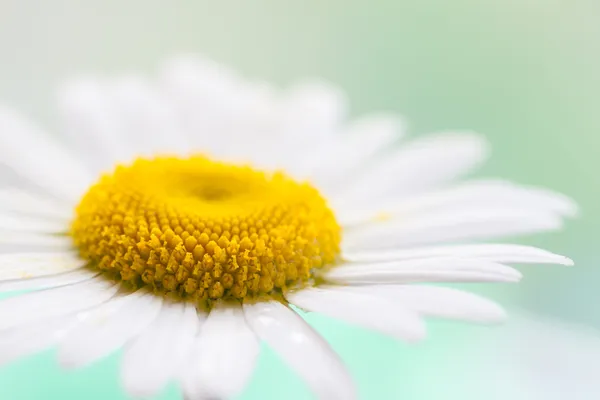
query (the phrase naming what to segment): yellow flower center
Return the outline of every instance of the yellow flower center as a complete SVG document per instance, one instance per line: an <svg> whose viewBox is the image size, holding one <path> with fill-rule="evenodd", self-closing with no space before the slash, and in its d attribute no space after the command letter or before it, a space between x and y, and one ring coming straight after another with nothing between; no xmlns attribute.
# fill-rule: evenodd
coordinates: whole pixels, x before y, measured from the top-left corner
<svg viewBox="0 0 600 400"><path fill-rule="evenodd" d="M342 233L333 213L317 190L308 183L299 183L280 173L268 174L248 167L216 162L201 156L194 156L186 159L166 157L151 159L138 159L129 166L118 166L114 172L104 175L84 196L76 210L76 216L71 227L71 235L82 257L90 262L90 266L135 287L148 286L156 293L174 295L209 305L213 299L243 299L261 296L278 297L286 288L306 284L313 280L315 270L336 263Z"/></svg>

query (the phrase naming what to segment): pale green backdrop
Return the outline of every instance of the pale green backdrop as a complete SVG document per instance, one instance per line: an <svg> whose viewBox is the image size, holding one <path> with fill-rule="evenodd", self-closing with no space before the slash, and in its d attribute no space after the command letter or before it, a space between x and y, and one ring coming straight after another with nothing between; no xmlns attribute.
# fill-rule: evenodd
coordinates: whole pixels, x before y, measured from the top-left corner
<svg viewBox="0 0 600 400"><path fill-rule="evenodd" d="M528 266L525 280L517 286L477 286L477 290L506 303L600 327L597 254L600 214L598 173L600 169L600 4L595 0L431 0L185 1L131 0L127 1L27 0L0 0L0 99L23 109L50 127L53 122L52 111L53 91L61 80L76 72L149 71L163 58L180 50L202 52L252 75L282 83L307 75L323 76L341 85L350 95L354 114L377 109L400 110L410 121L414 135L442 128L471 128L489 135L495 156L480 174L507 177L526 183L541 184L570 194L582 205L582 218L569 224L566 232L522 240L574 257L577 268ZM469 343L482 329L441 322L433 324L428 342L413 347L318 316L308 317L341 354L358 380L363 399L480 399L464 388L475 382L447 380L443 365L467 371L474 366L461 365L461 355L470 353ZM50 352L0 368L0 400L79 399L102 400L126 399L118 384L117 355L83 371L61 372ZM258 372L242 399L311 399L302 382L282 365L268 349L261 356ZM179 399L174 387L159 399Z"/></svg>

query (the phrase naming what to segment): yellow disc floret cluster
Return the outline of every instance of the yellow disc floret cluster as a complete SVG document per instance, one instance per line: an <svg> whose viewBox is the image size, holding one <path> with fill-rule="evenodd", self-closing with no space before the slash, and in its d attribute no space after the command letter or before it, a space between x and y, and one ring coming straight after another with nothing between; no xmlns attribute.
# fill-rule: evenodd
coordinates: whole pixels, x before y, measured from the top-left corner
<svg viewBox="0 0 600 400"><path fill-rule="evenodd" d="M248 167L216 162L200 156L185 159L169 157L137 160L130 165L117 167L114 172L104 175L85 195L76 209L76 216L71 227L71 235L82 257L89 261L90 266L136 287L148 286L157 294L169 294L209 304L214 299L243 299L264 296L276 297L289 286L303 285L312 280L316 270L334 264L338 257L341 232L334 215L319 192L307 183L299 183L280 173L268 174Z"/></svg>

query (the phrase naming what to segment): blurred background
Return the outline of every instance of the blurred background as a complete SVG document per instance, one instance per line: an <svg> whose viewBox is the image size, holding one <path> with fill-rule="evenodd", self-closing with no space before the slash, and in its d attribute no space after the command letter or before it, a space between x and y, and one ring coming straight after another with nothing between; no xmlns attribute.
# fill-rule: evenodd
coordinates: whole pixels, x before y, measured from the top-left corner
<svg viewBox="0 0 600 400"><path fill-rule="evenodd" d="M301 2L263 1L173 1L143 0L88 2L72 0L0 0L0 101L11 104L50 127L53 123L53 104L56 86L72 74L84 72L151 72L162 59L181 51L201 53L234 67L250 76L271 80L282 85L305 76L322 76L346 89L354 115L378 109L397 110L408 118L412 135L443 129L469 128L488 135L493 147L493 159L480 172L480 176L502 176L524 183L546 186L573 196L582 207L582 217L569 223L566 231L519 240L573 257L577 264L575 268L527 266L522 284L511 286L479 286L471 288L518 309L600 329L598 253L600 142L600 3L595 0L306 0ZM476 345L489 329L434 321L429 339L418 346L410 346L312 314L309 319L338 351L358 381L362 399L538 399L523 388L522 376L509 376L491 368L493 391L474 375L482 354ZM0 368L0 398L10 400L67 399L126 399L118 380L118 354L82 371L64 372L57 367L52 351ZM242 399L311 399L311 395L297 376L282 366L276 355L266 349L260 359L258 372ZM179 398L175 387L158 398L174 400ZM517 357L508 366L507 370L517 371ZM543 379L525 385L547 385Z"/></svg>

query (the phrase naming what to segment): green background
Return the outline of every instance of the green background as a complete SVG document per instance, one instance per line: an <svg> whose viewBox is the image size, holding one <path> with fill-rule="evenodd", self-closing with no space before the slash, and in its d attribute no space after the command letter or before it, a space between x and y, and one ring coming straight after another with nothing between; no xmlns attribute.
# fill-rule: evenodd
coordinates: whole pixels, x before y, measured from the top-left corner
<svg viewBox="0 0 600 400"><path fill-rule="evenodd" d="M566 231L521 240L573 257L577 264L575 268L528 266L523 283L512 286L472 286L479 292L517 308L524 308L600 327L596 230L600 217L598 174L600 138L600 4L595 0L547 0L271 1L172 1L144 0L89 2L82 1L0 0L0 101L13 104L50 127L54 123L52 105L55 87L64 79L78 72L151 71L161 59L180 51L201 52L251 75L284 84L305 75L326 77L343 87L351 98L353 114L382 109L398 110L408 118L414 135L445 128L471 128L489 136L494 149L492 160L479 172L483 176L502 176L526 183L543 185L572 195L582 207L582 217L569 223ZM370 332L317 316L308 318L339 352L358 381L362 399L480 399L467 388L478 383L469 378L475 349L468 345L484 328L441 322L432 323L430 339L418 346L409 346ZM118 354L82 371L64 372L57 367L52 351L0 368L0 400L77 399L126 399L118 383ZM242 399L308 399L312 397L298 377L282 366L276 355L266 349L261 356L257 373ZM462 381L448 375L447 366L464 373ZM158 399L179 399L173 387Z"/></svg>

